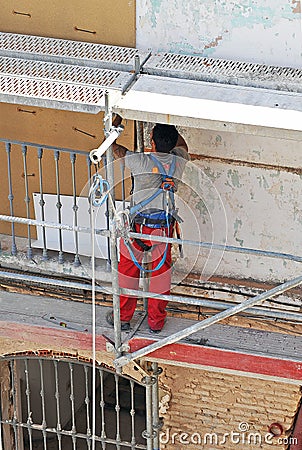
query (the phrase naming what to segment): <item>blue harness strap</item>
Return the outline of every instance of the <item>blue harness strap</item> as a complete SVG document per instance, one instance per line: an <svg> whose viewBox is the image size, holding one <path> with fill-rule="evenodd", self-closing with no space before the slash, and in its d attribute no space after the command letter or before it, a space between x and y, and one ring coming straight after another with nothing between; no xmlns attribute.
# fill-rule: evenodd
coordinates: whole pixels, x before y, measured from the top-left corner
<svg viewBox="0 0 302 450"><path fill-rule="evenodd" d="M169 191L171 203L174 209L174 187L171 187L170 180L173 176L176 168L176 157L174 154L171 163L168 173L167 173L161 162L153 155L149 154L150 158L159 170L159 172L162 178L162 184L160 188L149 197L135 205L130 208L130 215L137 213L141 210L161 194L165 191Z"/></svg>
<svg viewBox="0 0 302 450"><path fill-rule="evenodd" d="M130 215L137 213L143 209L147 205L161 194L166 191L168 191L172 206L174 210L174 184L171 183L176 167L176 157L174 154L168 172L168 174L162 164L153 154L148 155L158 169L162 179L161 187L151 196L130 208ZM169 244L167 242L165 248L163 255L161 259L155 268L150 270L145 268L140 264L136 258L132 249L130 243L125 241L126 246L128 250L132 260L136 266L144 273L151 273L156 271L160 269L164 264L166 260L168 249ZM165 210L165 228L169 229L169 213Z"/></svg>

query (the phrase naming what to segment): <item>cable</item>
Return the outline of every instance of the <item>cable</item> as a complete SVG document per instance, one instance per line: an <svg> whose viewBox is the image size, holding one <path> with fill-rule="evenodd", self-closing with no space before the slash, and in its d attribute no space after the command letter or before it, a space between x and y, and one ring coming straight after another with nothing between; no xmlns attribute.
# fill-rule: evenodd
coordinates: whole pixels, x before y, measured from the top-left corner
<svg viewBox="0 0 302 450"><path fill-rule="evenodd" d="M90 206L91 230L91 253L92 275L91 281L92 289L92 450L95 450L96 416L96 311L95 278L95 237L94 216L93 197L93 193L97 188L97 184L93 183L91 187L89 192ZM100 178L96 178L100 184Z"/></svg>

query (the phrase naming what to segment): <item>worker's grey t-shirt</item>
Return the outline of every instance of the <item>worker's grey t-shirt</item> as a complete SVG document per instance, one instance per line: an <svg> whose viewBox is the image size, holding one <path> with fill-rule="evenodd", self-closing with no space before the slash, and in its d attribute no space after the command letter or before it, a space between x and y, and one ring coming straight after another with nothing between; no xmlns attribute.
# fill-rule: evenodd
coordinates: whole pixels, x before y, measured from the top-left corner
<svg viewBox="0 0 302 450"><path fill-rule="evenodd" d="M150 157L150 153L141 153L126 151L125 165L130 169L134 178L134 187L131 205L134 205L152 196L161 186L162 178L160 173L155 173L157 167ZM172 176L175 183L175 190L177 190L178 183L181 178L186 164L189 159L189 155L185 149L181 147L176 147L169 153L152 153L152 155L158 159L168 174L174 154L176 157L176 165L174 174ZM166 197L164 193L154 199L139 212L146 212L166 209Z"/></svg>

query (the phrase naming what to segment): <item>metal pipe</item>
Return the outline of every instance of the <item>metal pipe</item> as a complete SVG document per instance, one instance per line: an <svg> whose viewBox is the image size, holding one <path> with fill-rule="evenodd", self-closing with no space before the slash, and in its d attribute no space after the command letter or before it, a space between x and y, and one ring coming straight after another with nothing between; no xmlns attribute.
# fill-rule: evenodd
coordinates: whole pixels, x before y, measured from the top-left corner
<svg viewBox="0 0 302 450"><path fill-rule="evenodd" d="M285 253L274 252L243 247L232 246L228 245L211 243L211 242L196 241L190 240L185 240L167 237L162 236L150 235L142 234L144 233L129 232L129 236L135 238L146 239L146 237L152 237L152 241L178 244L198 246L203 248L207 248L211 250L221 250L229 252L248 254L252 254L256 256L263 256L275 258L279 258L292 260L298 262L302 262L302 257Z"/></svg>
<svg viewBox="0 0 302 450"><path fill-rule="evenodd" d="M117 139L124 129L125 128L121 125L117 127L112 127L112 122L110 118L110 128L108 126L106 129L106 125L105 123L106 134L106 138L98 148L96 149L91 150L89 155L91 160L94 164L99 163L103 155L107 152L114 142ZM108 114L108 112L105 112L105 118ZM106 108L106 97L105 99L105 110ZM108 95L107 91L105 95ZM107 124L109 121L107 120L106 120Z"/></svg>
<svg viewBox="0 0 302 450"><path fill-rule="evenodd" d="M123 210L125 210L125 164L124 160L121 160L120 165L121 174L122 188L122 202Z"/></svg>
<svg viewBox="0 0 302 450"><path fill-rule="evenodd" d="M121 367L133 360L140 358L167 345L177 342L191 335L192 334L202 330L226 318L230 317L251 307L278 294L282 293L301 284L302 284L302 276L300 276L284 283L257 296L247 300L241 303L193 325L185 329L171 335L163 339L130 354L118 357L114 362L117 367Z"/></svg>
<svg viewBox="0 0 302 450"><path fill-rule="evenodd" d="M109 199L107 196L106 205L106 210L105 214L106 218L106 225L108 233L107 238L107 256L108 254L107 261L107 268L108 272L111 271L111 260L110 241L110 226L109 207ZM107 170L107 159L105 154L102 159L105 170L106 180L108 177Z"/></svg>
<svg viewBox="0 0 302 450"><path fill-rule="evenodd" d="M109 211L111 223L110 238L111 269L112 279L113 310L114 326L114 334L115 348L117 355L121 355L121 333L120 310L119 285L118 274L117 236L116 226L114 222L114 211L113 207L115 207L114 187L114 175L113 152L112 146L110 146L107 151L107 171L109 184L112 188L111 194L112 198L112 202L109 203ZM106 91L105 98L105 134L109 132L112 126L112 112L109 105L109 95Z"/></svg>
<svg viewBox="0 0 302 450"><path fill-rule="evenodd" d="M148 235L141 233L129 232L129 237L136 238L145 239L149 237L152 238L152 241L178 244L198 246L202 248L207 248L215 250L223 250L227 252L250 254L257 256L262 256L280 259L286 259L298 262L302 262L302 258L301 256L284 253L274 252L244 247L239 247L213 243L200 241L185 240L167 237L164 236ZM59 223L36 221L38 220L17 217L6 215L0 215L0 221L6 221L16 223L28 224L45 227L56 228L60 230L65 230L72 231L77 230L78 232L91 233L91 229L86 227L73 226ZM96 229L94 233L104 236L108 236L109 232L108 230Z"/></svg>
<svg viewBox="0 0 302 450"><path fill-rule="evenodd" d="M143 383L145 384L146 388L146 429L142 434L142 435L147 441L147 450L153 450L153 437L152 416L152 385L154 381L153 377L149 376L145 376L143 379Z"/></svg>
<svg viewBox="0 0 302 450"><path fill-rule="evenodd" d="M143 153L144 151L144 137L143 126L143 122L140 121L136 121L136 125L137 143L137 148L138 152Z"/></svg>
<svg viewBox="0 0 302 450"><path fill-rule="evenodd" d="M165 300L215 309L220 310L224 310L229 307L233 307L233 304L229 302L220 302L213 300L208 300L204 299L180 296L155 294L150 292L145 292L121 288L121 293L124 294L136 296L156 298L160 300ZM38 285L42 285L50 287L63 287L70 289L91 290L91 286L87 284L83 283L72 282L65 280L48 279L48 278L24 274L12 273L4 271L0 271L0 279L13 279L19 281L26 281L31 284L37 283ZM296 322L302 322L302 318L300 313L295 313L280 311L274 311L258 308L248 308L244 311L251 316L263 316L274 319L285 320ZM107 287L95 286L95 290L100 293L112 294Z"/></svg>
<svg viewBox="0 0 302 450"><path fill-rule="evenodd" d="M40 221L33 219L28 219L19 217L15 217L6 215L0 215L0 221L6 221L14 223L27 224L44 227L48 228L52 228L60 230L72 231L76 231L84 233L88 233L91 234L91 228L87 227L77 226L59 223L51 222ZM95 234L107 237L110 231L101 229L96 229Z"/></svg>
<svg viewBox="0 0 302 450"><path fill-rule="evenodd" d="M153 449L156 450L160 450L159 441L159 432L160 428L159 413L159 394L158 381L158 377L162 370L159 370L158 363L153 361L152 366L153 376L155 380L154 384L152 386L152 423L153 421L152 427L154 434L155 432L153 443Z"/></svg>

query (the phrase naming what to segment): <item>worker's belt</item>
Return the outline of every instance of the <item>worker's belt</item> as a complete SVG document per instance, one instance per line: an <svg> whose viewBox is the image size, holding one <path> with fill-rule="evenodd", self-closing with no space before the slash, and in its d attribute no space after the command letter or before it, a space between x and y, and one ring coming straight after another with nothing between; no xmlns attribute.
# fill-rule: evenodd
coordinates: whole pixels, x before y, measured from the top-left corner
<svg viewBox="0 0 302 450"><path fill-rule="evenodd" d="M174 221L174 217L170 214L166 215L166 212L162 211L159 212L154 212L146 214L142 213L139 213L133 218L133 222L137 224L144 225L150 228L161 228L170 226Z"/></svg>

